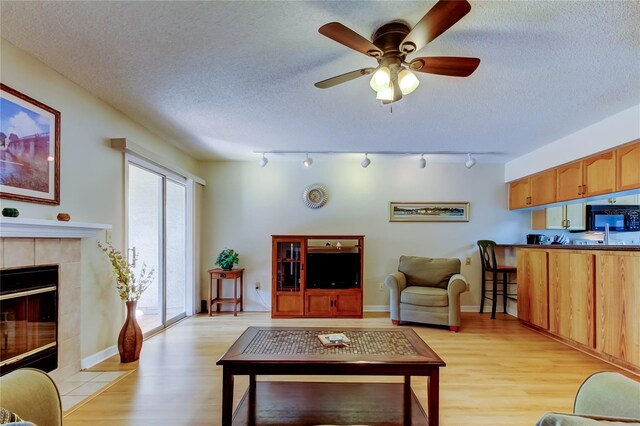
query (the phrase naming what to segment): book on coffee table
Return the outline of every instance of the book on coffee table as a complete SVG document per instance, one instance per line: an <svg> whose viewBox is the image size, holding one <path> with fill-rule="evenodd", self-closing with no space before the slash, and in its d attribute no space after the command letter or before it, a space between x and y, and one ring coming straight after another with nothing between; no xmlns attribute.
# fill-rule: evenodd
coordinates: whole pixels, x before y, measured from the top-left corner
<svg viewBox="0 0 640 426"><path fill-rule="evenodd" d="M330 334L321 334L317 336L320 341L323 345L328 347L339 346L349 346L351 339L347 338L345 334L341 333L334 333Z"/></svg>

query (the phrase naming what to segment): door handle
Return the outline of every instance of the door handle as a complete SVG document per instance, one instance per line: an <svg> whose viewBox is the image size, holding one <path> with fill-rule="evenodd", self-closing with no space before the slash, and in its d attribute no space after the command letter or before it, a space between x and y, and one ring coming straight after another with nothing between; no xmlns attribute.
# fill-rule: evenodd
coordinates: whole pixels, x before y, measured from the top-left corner
<svg viewBox="0 0 640 426"><path fill-rule="evenodd" d="M132 261L130 262L129 263L132 268L135 268L136 266L136 257L137 259L136 252L136 248L135 246L127 249L127 252L132 252ZM128 262L128 259L127 260Z"/></svg>

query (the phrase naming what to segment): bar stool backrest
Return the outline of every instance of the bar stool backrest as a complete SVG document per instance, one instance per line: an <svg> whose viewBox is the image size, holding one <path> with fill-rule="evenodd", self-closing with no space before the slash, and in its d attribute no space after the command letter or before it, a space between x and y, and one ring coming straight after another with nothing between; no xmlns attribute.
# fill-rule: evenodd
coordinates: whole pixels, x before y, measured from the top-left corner
<svg viewBox="0 0 640 426"><path fill-rule="evenodd" d="M477 243L479 247L482 264L483 271L490 271L496 273L497 265L495 253L495 249L496 243L490 240L478 240Z"/></svg>

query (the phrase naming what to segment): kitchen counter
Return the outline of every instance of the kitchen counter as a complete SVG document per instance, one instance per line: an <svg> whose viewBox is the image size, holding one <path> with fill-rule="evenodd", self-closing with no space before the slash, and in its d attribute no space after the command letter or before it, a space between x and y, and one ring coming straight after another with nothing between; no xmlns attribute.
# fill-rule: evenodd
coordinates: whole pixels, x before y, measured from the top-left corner
<svg viewBox="0 0 640 426"><path fill-rule="evenodd" d="M640 245L606 245L602 244L594 245L578 245L542 244L538 245L528 244L496 244L497 247L531 248L534 249L553 249L576 250L588 250L611 251L640 251Z"/></svg>

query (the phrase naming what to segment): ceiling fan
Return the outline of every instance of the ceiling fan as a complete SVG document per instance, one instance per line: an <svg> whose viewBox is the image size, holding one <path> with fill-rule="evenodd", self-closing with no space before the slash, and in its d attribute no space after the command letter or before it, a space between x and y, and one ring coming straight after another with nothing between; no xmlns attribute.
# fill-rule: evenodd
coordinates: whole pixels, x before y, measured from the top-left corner
<svg viewBox="0 0 640 426"><path fill-rule="evenodd" d="M315 83L316 87L324 89L338 85L365 75L373 74L369 85L378 93L376 98L387 104L399 101L403 96L412 92L419 85L419 81L412 71L459 77L467 77L475 71L480 62L480 58L464 57L417 57L407 62L407 55L419 50L450 28L471 10L471 5L465 0L439 0L412 29L400 22L391 22L383 25L374 33L372 42L338 22L327 23L318 29L321 34L350 48L376 59L379 67L368 67L346 73Z"/></svg>

